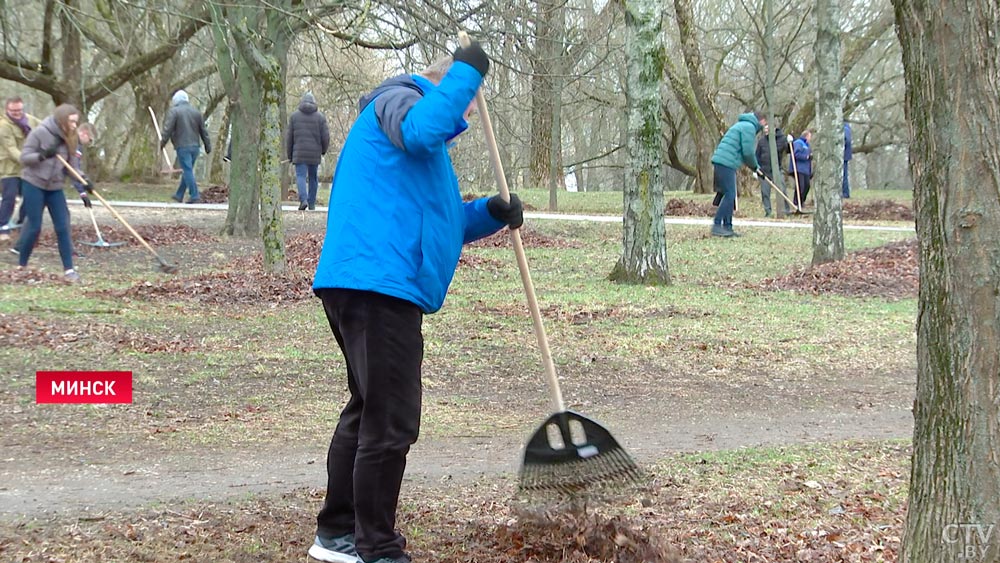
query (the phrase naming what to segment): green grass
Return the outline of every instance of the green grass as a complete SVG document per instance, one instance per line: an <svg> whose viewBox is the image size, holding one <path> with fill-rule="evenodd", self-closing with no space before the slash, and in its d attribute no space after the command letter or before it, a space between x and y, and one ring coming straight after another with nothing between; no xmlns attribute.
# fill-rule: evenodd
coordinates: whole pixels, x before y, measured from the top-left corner
<svg viewBox="0 0 1000 563"><path fill-rule="evenodd" d="M623 205L623 194L619 192L568 192L562 191L557 194L557 212L574 214L621 214ZM857 190L852 193L852 201L862 202L886 199L902 203L912 203L912 192L908 190ZM529 209L533 209L539 212L547 212L549 208L549 191L542 189L521 188L516 192ZM750 196L740 197L741 211L737 216L746 218L760 217L762 213L759 191L755 186ZM697 194L687 191L669 191L664 194L665 202L673 198L708 204L712 201L714 194Z"/></svg>
<svg viewBox="0 0 1000 563"><path fill-rule="evenodd" d="M889 374L913 370L915 299L892 301L757 290L753 284L808 264L812 239L807 229L749 228L738 242L709 238L701 226L669 226L667 236L673 284L662 288L613 284L606 279L620 254L620 225L546 221L530 226L541 235L563 242L559 247L527 247L529 262L555 359L571 400L599 400L601 387L587 384L596 373L621 373L620 388L648 388L659 378L693 366L718 365L720 374L736 372L750 384L766 384L771 377L798 379L805 365L819 385L841 373ZM0 313L53 326L56 334L82 334L80 341L61 341L57 347L39 347L29 340L0 347L0 361L19 377L13 395L0 396L0 405L18 403L36 369L123 369L135 372L137 404L118 423L142 425L146 413L179 412L178 431L155 439L225 444L293 441L324 434L337 415L330 402L343 393L342 362L316 300L271 306L211 306L192 301L123 301L95 296L91 290L126 287L128 278L102 278L95 269L86 286L46 285L0 285ZM425 380L429 409L423 432L427 436L475 435L492 426L523 432L546 399L539 391L539 358L511 248L471 248L467 252L492 260L495 266L459 269L443 310L425 319ZM880 245L905 237L907 233L847 231L846 246L851 250ZM267 414L248 416L237 424L221 415L256 403L268 405ZM104 413L79 412L81 419L103 421ZM134 350L130 337L150 346L152 351ZM101 309L121 311L117 314L87 313ZM520 408L527 394L532 408ZM180 344L194 348L180 353Z"/></svg>

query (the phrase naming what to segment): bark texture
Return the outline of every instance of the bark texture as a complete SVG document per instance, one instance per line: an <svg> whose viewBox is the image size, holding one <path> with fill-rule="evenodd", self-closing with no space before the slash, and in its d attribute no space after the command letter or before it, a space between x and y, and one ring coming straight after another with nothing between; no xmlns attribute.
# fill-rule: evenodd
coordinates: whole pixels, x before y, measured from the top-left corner
<svg viewBox="0 0 1000 563"><path fill-rule="evenodd" d="M812 188L816 209L813 225L813 249L812 264L816 265L844 259L844 245L842 207L842 182L844 141L840 65L840 13L839 0L819 0L816 5L817 23L817 35L815 49L818 89L817 99L818 109L815 138Z"/></svg>
<svg viewBox="0 0 1000 563"><path fill-rule="evenodd" d="M912 563L955 561L1000 562L1000 140L1000 40L1000 5L994 0L962 0L955 2L894 0L897 30L902 47L906 87L906 111L911 135L910 168L914 179L917 232L920 243L920 286L918 322L918 375L909 506L901 561Z"/></svg>
<svg viewBox="0 0 1000 563"><path fill-rule="evenodd" d="M628 150L624 182L624 215L623 254L610 276L611 280L629 283L656 284L670 284L670 278L665 244L664 185L662 154L662 124L660 83L663 74L664 56L660 35L662 15L657 0L636 0L625 2L627 33L626 45L628 64L627 72Z"/></svg>

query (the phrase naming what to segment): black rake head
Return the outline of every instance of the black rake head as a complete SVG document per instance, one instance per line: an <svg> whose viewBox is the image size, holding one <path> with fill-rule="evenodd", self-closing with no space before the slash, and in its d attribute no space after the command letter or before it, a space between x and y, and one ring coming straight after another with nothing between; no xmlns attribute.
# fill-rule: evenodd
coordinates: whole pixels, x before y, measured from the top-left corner
<svg viewBox="0 0 1000 563"><path fill-rule="evenodd" d="M628 454L605 428L596 422L572 411L563 411L552 415L535 431L525 448L524 460L520 473L519 487L522 491L539 492L553 492L571 495L580 493L596 486L617 483L637 482L642 478L639 468Z"/></svg>

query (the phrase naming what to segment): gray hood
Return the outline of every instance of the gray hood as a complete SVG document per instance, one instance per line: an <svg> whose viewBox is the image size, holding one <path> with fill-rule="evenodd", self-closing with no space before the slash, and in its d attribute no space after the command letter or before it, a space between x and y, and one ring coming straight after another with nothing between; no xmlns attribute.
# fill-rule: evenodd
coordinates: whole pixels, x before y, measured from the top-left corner
<svg viewBox="0 0 1000 563"><path fill-rule="evenodd" d="M315 113L317 110L317 104L314 95L310 93L305 93L302 97L298 109L303 113Z"/></svg>

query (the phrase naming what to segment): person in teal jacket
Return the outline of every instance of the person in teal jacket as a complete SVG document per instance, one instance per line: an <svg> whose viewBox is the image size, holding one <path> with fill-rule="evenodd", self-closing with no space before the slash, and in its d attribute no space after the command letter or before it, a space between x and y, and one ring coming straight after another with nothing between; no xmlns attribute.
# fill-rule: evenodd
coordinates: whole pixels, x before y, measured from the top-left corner
<svg viewBox="0 0 1000 563"><path fill-rule="evenodd" d="M763 178L755 153L757 135L767 123L766 117L759 112L751 112L740 115L736 123L727 130L718 145L711 159L714 169L714 186L715 192L722 194L718 209L715 215L711 232L712 236L727 237L738 237L732 226L736 195L736 174L741 165L749 166L758 178Z"/></svg>
<svg viewBox="0 0 1000 563"><path fill-rule="evenodd" d="M466 119L489 65L489 58L475 42L417 74L388 79L359 101L360 112L341 150L332 185L326 233L312 288L322 301L329 325L345 358L350 398L342 411L327 454L327 497L318 515L316 538L307 553L316 560L340 563L398 563L411 561L405 552L406 539L395 530L397 504L408 450L417 439L420 420L423 343L421 328L423 316L440 310L456 269L463 244L489 235L506 226L513 229L523 225L522 205L514 193L506 203L499 195L464 203L448 153L449 142L468 127Z"/></svg>

